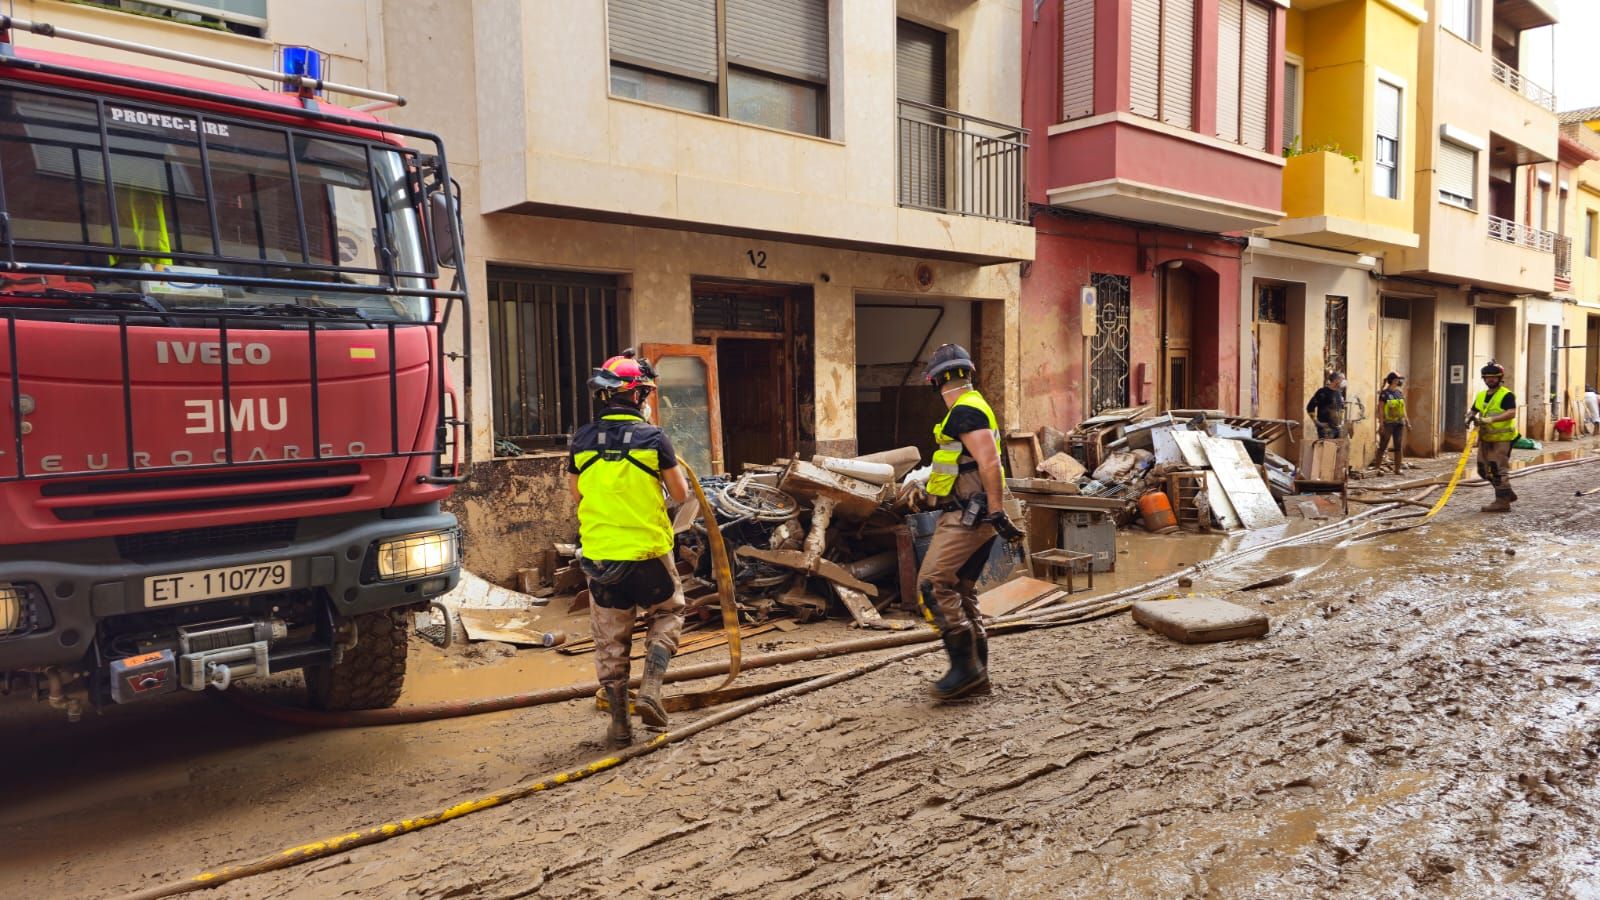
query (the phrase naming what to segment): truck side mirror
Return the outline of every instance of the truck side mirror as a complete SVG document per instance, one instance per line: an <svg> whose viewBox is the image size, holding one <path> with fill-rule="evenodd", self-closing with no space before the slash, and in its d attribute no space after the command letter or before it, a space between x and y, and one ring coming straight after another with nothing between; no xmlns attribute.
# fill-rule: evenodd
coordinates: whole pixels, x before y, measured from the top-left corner
<svg viewBox="0 0 1600 900"><path fill-rule="evenodd" d="M432 243L437 264L442 267L456 267L460 249L457 243L456 237L454 208L450 197L445 190L440 190L430 195L430 222Z"/></svg>

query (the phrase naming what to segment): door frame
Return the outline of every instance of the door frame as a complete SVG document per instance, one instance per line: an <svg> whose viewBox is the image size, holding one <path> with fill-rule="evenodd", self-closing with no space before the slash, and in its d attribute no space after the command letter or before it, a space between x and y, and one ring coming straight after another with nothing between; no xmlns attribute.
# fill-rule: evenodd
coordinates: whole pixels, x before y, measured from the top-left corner
<svg viewBox="0 0 1600 900"><path fill-rule="evenodd" d="M700 476L725 474L725 458L723 445L720 408L720 387L715 346L710 345L655 343L645 343L640 346L640 353L653 364L663 358L693 358L701 361L707 373L708 417L712 473L695 473ZM660 402L650 404L650 422L660 426Z"/></svg>

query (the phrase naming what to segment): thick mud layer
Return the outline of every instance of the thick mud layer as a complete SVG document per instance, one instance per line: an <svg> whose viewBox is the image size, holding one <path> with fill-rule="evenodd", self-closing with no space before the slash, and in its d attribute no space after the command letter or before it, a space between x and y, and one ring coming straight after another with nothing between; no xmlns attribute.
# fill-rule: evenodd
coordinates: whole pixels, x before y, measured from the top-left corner
<svg viewBox="0 0 1600 900"><path fill-rule="evenodd" d="M1465 490L1432 525L1364 543L1283 549L1202 579L1193 587L1269 612L1273 631L1262 641L1185 647L1138 628L1127 617L994 639L992 696L941 706L929 702L925 686L944 669L936 653L776 706L577 784L333 859L228 885L208 895L233 898L323 897L854 896L1401 896L1528 897L1600 895L1600 495L1575 499L1573 489L1600 483L1599 463L1518 478L1521 501L1510 515L1479 514L1487 489ZM72 730L43 712L5 720L9 796L0 815L0 896L103 896L433 808L595 759L603 718L580 703L404 728L312 733L261 722L218 701L182 697L160 707L124 710ZM461 672L463 686L509 686L476 668ZM834 660L791 671L823 671L849 664ZM1239 592L1289 570L1295 578Z"/></svg>

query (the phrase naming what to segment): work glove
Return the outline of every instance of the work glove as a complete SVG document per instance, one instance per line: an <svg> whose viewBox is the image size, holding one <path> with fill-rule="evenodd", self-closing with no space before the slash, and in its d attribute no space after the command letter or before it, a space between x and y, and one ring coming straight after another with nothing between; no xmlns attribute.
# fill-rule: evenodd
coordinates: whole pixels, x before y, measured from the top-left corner
<svg viewBox="0 0 1600 900"><path fill-rule="evenodd" d="M1005 512L1001 510L990 515L987 521L996 531L1000 537L1009 543L1014 544L1021 542L1025 534L1013 523Z"/></svg>

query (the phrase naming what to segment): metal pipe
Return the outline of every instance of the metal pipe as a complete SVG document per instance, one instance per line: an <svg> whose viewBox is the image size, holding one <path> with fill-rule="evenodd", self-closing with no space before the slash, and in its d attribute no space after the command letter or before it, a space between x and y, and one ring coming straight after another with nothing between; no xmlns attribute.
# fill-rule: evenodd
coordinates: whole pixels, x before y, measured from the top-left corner
<svg viewBox="0 0 1600 900"><path fill-rule="evenodd" d="M191 64L278 82L304 90L327 90L400 106L406 105L405 99L400 95L278 72L268 69L100 35L7 16L0 16L0 31L13 28L46 37L74 41Z"/></svg>

